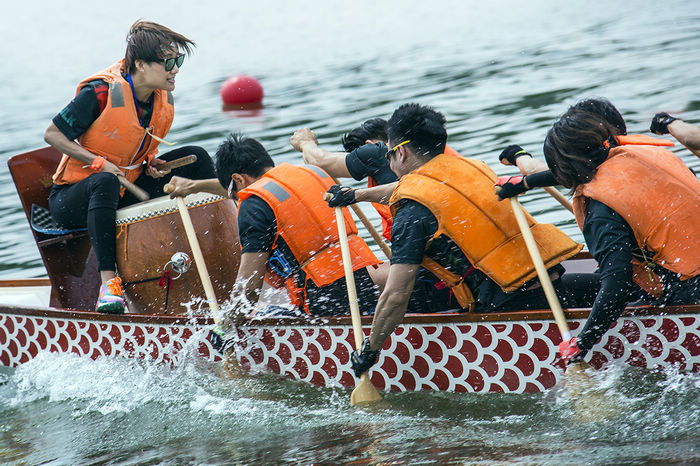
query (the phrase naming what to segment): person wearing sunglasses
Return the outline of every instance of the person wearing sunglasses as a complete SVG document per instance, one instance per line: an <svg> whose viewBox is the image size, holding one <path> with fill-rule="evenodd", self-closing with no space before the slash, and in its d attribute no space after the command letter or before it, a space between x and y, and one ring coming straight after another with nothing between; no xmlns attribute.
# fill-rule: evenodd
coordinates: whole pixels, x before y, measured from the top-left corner
<svg viewBox="0 0 700 466"><path fill-rule="evenodd" d="M296 131L290 139L292 146L303 155L305 163L319 166L335 178L352 178L358 181L367 180L367 189L358 189L339 185L333 188L333 206L346 206L359 201L371 202L381 217L382 223L382 235L391 242L392 215L387 204L398 179L389 164L387 142L387 121L380 118L374 118L364 122L343 136L342 143L345 152L330 152L319 146L315 133L308 128L302 128ZM446 152L452 155L460 155L447 145Z"/></svg>
<svg viewBox="0 0 700 466"><path fill-rule="evenodd" d="M430 107L412 103L398 107L388 122L388 160L400 180L389 202L394 218L392 229L391 263L386 284L379 298L370 335L365 341L360 352L354 351L351 360L355 373L358 377L374 364L386 339L401 322L420 280L429 280L432 286L433 312L452 310L483 312L547 308L547 302L510 207L500 203L492 188L497 177L484 162L468 157L453 157L445 154L447 135L444 116ZM582 247L552 225L538 224L530 217L531 229L539 244L545 246L544 258L557 291L564 297L568 295L562 277L564 271L559 262L575 255Z"/></svg>
<svg viewBox="0 0 700 466"><path fill-rule="evenodd" d="M138 21L132 25L128 34L125 57L107 68L81 81L72 101L54 117L44 136L46 142L64 154L54 176L49 202L51 214L57 223L67 229L87 228L98 262L98 269L102 283L98 295L96 307L97 312L123 313L125 308L120 279L116 270L115 218L117 209L138 202L137 198L120 186L120 178L132 182L153 197L164 195L163 187L169 180L168 173L196 179L215 177L213 162L205 149L197 146L180 147L157 157L160 144L173 145L165 139L173 121L175 80L186 55L191 53L194 42L162 25L145 21ZM197 156L197 162L171 171L158 169L165 163L192 154Z"/></svg>

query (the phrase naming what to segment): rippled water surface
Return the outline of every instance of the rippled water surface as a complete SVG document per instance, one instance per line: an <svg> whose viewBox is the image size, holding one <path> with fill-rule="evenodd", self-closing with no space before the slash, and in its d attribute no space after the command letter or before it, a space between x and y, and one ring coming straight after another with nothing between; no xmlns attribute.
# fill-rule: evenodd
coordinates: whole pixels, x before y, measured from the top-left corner
<svg viewBox="0 0 700 466"><path fill-rule="evenodd" d="M650 116L663 109L700 124L700 65L700 9L695 1L648 2L385 1L213 2L122 2L114 8L92 2L39 2L32 0L5 4L0 26L3 74L0 83L0 158L43 146L42 135L51 118L71 99L77 81L122 57L127 28L137 17L159 21L196 40L198 47L177 77L175 120L169 140L200 144L212 153L227 132L236 131L258 138L278 161L298 163L302 160L287 143L292 132L303 125L313 128L327 149L340 149L340 135L369 117L388 117L396 106L412 100L433 106L447 116L450 145L463 154L483 159L500 175L515 172L496 163L499 151L514 142L539 155L546 129L571 104L586 96L606 96L623 112L631 132L648 132ZM174 368L118 359L93 361L66 356L45 355L18 369L0 369L0 462L69 464L76 463L330 463L355 461L363 463L595 463L699 462L700 379L696 376L614 368L596 377L598 388L618 404L614 419L579 423L583 407L561 390L538 395L486 395L413 393L388 396L389 405L370 411L349 409L347 390L315 388L270 377L230 381L219 378L215 369L192 360ZM0 278L39 277L46 275L6 166L0 163ZM218 90L227 77L237 74L254 75L266 90L263 110L223 113ZM578 240L582 240L573 218L544 192L532 190L521 201L540 221L555 224ZM673 150L698 172L700 160L679 147ZM373 209L364 210L378 224Z"/></svg>

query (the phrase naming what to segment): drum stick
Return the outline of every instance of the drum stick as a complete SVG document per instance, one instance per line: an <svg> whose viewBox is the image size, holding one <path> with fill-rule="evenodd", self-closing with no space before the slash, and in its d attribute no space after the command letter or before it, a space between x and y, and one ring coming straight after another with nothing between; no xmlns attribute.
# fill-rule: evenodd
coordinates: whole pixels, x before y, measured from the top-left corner
<svg viewBox="0 0 700 466"><path fill-rule="evenodd" d="M163 164L156 168L161 171L171 170L177 168L188 165L194 163L197 159L196 155L192 154L184 157L167 162Z"/></svg>
<svg viewBox="0 0 700 466"><path fill-rule="evenodd" d="M122 176L118 176L121 185L125 188L136 197L140 201L146 201L150 199L149 194L144 190L134 184L126 179L126 177Z"/></svg>

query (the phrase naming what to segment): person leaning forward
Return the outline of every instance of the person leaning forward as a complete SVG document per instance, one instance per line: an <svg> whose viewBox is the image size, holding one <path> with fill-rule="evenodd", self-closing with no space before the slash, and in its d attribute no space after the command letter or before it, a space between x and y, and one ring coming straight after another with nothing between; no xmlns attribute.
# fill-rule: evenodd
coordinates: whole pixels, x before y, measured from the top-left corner
<svg viewBox="0 0 700 466"><path fill-rule="evenodd" d="M314 133L308 128L302 128L296 131L290 139L292 146L302 154L305 162L321 167L334 178L346 178L351 177L358 181L367 180L368 189L359 191L345 186L337 188L338 194L347 199L346 204L364 201L370 202L382 219L382 234L386 240L391 241L391 227L393 220L388 204L391 195L396 186L398 178L392 170L386 157L388 136L387 135L387 121L380 118L373 118L364 122L343 136L342 143L345 152L330 152L320 147ZM459 156L459 154L447 145L444 153Z"/></svg>
<svg viewBox="0 0 700 466"><path fill-rule="evenodd" d="M546 300L510 206L499 203L492 187L497 177L483 162L470 158L444 155L447 137L444 115L430 108L413 103L403 105L396 110L389 121L389 150L387 154L392 169L401 179L390 200L394 221L392 228L392 256L387 283L379 298L370 336L365 340L361 353L355 352L351 358L354 372L358 377L375 363L381 347L403 318L421 265L433 273L432 284L442 284L445 288L442 300L434 294L436 310L460 307L465 310L496 311L547 307ZM563 272L560 262L576 254L582 247L552 225L538 224L530 217L531 231L543 249L543 257L558 291L566 293L560 277Z"/></svg>
<svg viewBox="0 0 700 466"><path fill-rule="evenodd" d="M66 229L87 227L90 239L97 258L102 284L96 306L98 312L123 313L125 308L120 279L116 273L116 210L140 201L135 196L121 188L118 177L122 177L144 190L151 196L162 196L169 171L159 169L164 163L192 154L198 157L194 164L176 169L171 173L196 178L209 178L215 176L213 163L205 150L196 146L180 147L156 158L159 145L170 129L174 114L173 91L175 87L175 78L184 61L185 53L189 54L194 42L162 25L138 20L130 27L124 59L85 79L78 85L75 97L52 121L45 133L44 141L64 154L55 174L49 200L49 206L53 219Z"/></svg>
<svg viewBox="0 0 700 466"><path fill-rule="evenodd" d="M219 147L216 154L217 187L212 180L187 180L174 177L172 183L176 188L170 196L183 195L202 190L220 194L228 186L228 195L239 200L238 224L242 253L236 285L243 289L249 304L258 303L264 280L277 287L284 287L296 309L312 315L336 315L347 314L347 292L334 211L325 204L322 196L333 183L328 174L316 166L295 166L284 163L276 166L267 151L257 140L238 135L230 135ZM380 262L357 232L349 212L345 209L345 215L361 312L368 313L373 310L378 295L374 280L380 281Z"/></svg>
<svg viewBox="0 0 700 466"><path fill-rule="evenodd" d="M588 318L578 335L560 344L560 354L569 363L582 360L622 313L627 303L658 305L697 304L700 298L700 182L679 157L666 149L672 142L643 135L628 135L625 121L616 107L606 99L585 99L570 107L548 131L543 148L546 161L551 170L524 177L502 177L498 182L500 197L513 197L534 186L562 185L574 190L573 204L575 217L591 254L599 265L601 287ZM656 132L664 132L657 125Z"/></svg>

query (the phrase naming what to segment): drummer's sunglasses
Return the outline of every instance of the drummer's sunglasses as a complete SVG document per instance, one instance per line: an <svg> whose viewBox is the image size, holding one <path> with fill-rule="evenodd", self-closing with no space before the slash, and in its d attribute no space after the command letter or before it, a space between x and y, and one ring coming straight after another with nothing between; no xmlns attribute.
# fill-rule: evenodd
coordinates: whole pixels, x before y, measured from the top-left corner
<svg viewBox="0 0 700 466"><path fill-rule="evenodd" d="M177 65L179 69L184 61L185 54L180 54L175 57L167 58L168 59L163 59L164 66L166 71L170 71L175 67L173 66Z"/></svg>

